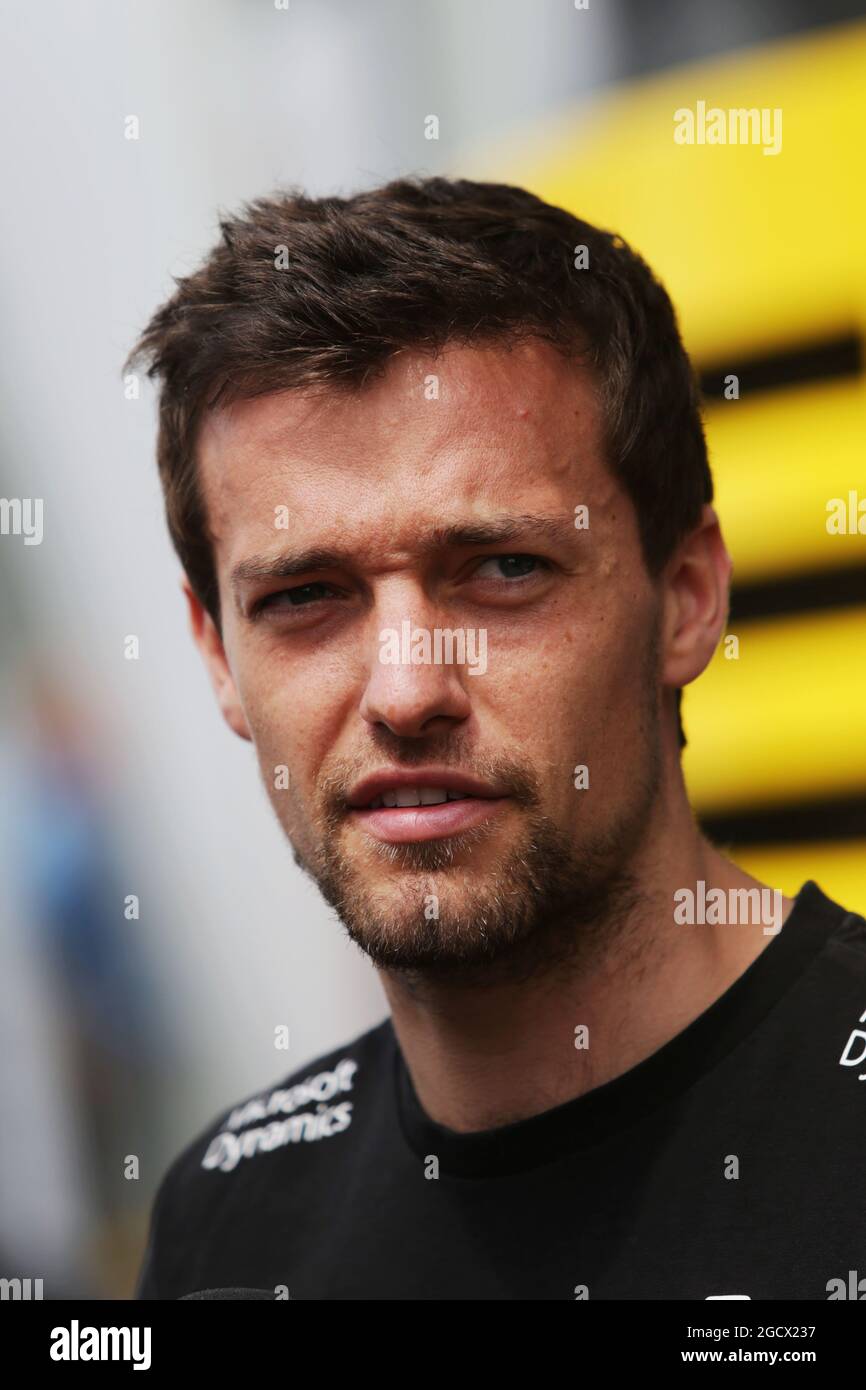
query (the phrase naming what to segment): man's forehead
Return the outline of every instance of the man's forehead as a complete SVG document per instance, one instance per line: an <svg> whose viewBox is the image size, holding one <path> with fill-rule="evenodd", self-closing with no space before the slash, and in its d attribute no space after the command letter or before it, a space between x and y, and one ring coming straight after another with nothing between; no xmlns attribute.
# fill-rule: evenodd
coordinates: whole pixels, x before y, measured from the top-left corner
<svg viewBox="0 0 866 1390"><path fill-rule="evenodd" d="M249 533L274 525L274 507L284 504L297 520L302 514L322 531L332 525L371 529L375 518L390 530L389 515L403 520L416 507L435 514L455 504L478 514L518 502L527 512L550 506L553 492L590 484L597 502L612 482L600 461L595 394L591 379L545 344L533 341L509 348L453 346L434 356L415 352L398 354L380 379L359 391L283 392L240 402L207 422L199 440L198 463L209 522L220 557L246 549ZM588 500L583 492L572 503Z"/></svg>
<svg viewBox="0 0 866 1390"><path fill-rule="evenodd" d="M481 428L499 434L518 424L528 433L554 434L564 427L588 430L597 424L594 384L586 369L566 360L547 343L533 339L507 346L500 344L449 345L436 355L411 349L394 354L381 375L362 388L291 389L236 402L206 417L199 435L199 458L205 465L252 450L261 458L311 448L324 455L357 433L382 442L408 421L432 437L461 429ZM570 419L565 418L565 402L571 406Z"/></svg>

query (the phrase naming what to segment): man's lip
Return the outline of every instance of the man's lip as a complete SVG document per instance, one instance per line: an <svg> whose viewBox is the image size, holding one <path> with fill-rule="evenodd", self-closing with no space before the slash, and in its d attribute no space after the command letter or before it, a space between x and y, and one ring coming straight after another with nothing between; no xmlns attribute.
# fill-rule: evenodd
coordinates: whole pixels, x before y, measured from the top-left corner
<svg viewBox="0 0 866 1390"><path fill-rule="evenodd" d="M374 810L355 808L351 813L354 821L371 838L387 844L404 844L443 839L466 832L491 820L509 806L510 800L506 797L495 798L466 796L466 798L432 805L407 808L381 808Z"/></svg>
<svg viewBox="0 0 866 1390"><path fill-rule="evenodd" d="M408 787L434 787L481 799L494 799L508 794L505 790L453 770L443 768L387 769L370 775L356 785L349 794L348 805L352 810L366 809L372 801L387 791Z"/></svg>

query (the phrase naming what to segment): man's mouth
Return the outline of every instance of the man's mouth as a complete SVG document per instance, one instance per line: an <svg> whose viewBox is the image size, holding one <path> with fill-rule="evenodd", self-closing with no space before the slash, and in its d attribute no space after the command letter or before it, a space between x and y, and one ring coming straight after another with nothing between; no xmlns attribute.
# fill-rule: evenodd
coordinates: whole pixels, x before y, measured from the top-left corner
<svg viewBox="0 0 866 1390"><path fill-rule="evenodd" d="M468 794L443 788L425 787L406 787L384 791L382 795L374 798L367 809L374 810L382 808L403 808L441 804L450 800L465 800Z"/></svg>
<svg viewBox="0 0 866 1390"><path fill-rule="evenodd" d="M499 788L458 773L443 773L434 769L424 772L404 770L376 774L363 780L349 796L349 808L352 819L372 837L384 843L405 843L444 838L464 832L488 820L505 806L510 798Z"/></svg>

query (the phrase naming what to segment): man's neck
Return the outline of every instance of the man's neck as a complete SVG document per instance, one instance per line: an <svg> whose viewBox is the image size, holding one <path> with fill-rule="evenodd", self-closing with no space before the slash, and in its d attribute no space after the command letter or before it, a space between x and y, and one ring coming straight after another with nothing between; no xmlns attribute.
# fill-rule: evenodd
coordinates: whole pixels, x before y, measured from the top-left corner
<svg viewBox="0 0 866 1390"><path fill-rule="evenodd" d="M430 980L413 989L397 974L382 973L399 1043L422 1107L433 1120L457 1132L480 1131L528 1118L583 1094L629 1070L673 1038L721 996L773 940L764 922L678 924L674 917L675 893L684 888L721 889L729 901L731 890L765 888L708 845L690 821L684 824L675 856L648 855L641 869L642 898L611 937L610 951L589 961L565 983L561 975L481 988ZM785 921L794 901L780 896L781 921Z"/></svg>

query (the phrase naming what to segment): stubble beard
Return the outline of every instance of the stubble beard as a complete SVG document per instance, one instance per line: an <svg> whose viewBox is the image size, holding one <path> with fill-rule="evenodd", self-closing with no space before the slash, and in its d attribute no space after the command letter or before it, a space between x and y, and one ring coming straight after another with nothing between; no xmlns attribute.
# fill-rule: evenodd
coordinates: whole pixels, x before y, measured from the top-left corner
<svg viewBox="0 0 866 1390"><path fill-rule="evenodd" d="M588 804L584 820L594 819L575 844L542 810L536 778L527 767L499 759L482 770L474 760L443 759L462 769L490 773L491 779L508 786L522 823L517 840L494 866L482 872L473 866L473 852L502 830L495 818L467 832L441 840L395 845L368 840L365 852L393 871L392 881L378 891L360 856L346 849L346 808L336 789L346 781L334 777L316 853L304 857L293 844L296 863L312 877L351 938L377 968L402 974L408 984L444 979L474 986L525 981L536 976L568 977L599 963L626 929L642 896L635 860L648 829L662 774L657 712L644 733L644 763L627 804L621 804L607 825L600 827ZM413 762L433 760L430 751L404 750ZM407 756L394 757L405 767Z"/></svg>

